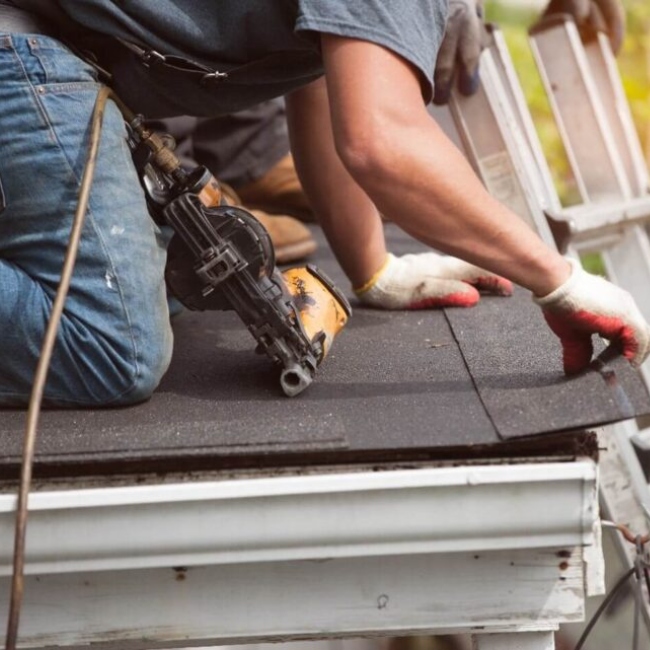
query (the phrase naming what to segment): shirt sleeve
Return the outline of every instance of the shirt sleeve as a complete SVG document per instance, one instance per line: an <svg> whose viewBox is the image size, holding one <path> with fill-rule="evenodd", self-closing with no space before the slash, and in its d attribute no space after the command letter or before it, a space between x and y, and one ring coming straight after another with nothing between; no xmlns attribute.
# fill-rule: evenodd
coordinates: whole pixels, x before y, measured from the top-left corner
<svg viewBox="0 0 650 650"><path fill-rule="evenodd" d="M430 103L433 93L433 75L437 54L443 38L447 13L447 0L352 0L298 0L298 10L296 30L309 38L316 38L315 32L365 40L386 47L414 65L419 74L425 102Z"/></svg>

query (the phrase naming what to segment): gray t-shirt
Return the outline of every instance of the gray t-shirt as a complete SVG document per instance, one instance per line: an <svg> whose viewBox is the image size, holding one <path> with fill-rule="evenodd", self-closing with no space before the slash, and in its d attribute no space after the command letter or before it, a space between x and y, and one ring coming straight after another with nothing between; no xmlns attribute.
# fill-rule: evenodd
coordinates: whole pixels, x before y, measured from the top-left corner
<svg viewBox="0 0 650 650"><path fill-rule="evenodd" d="M16 5L40 14L51 12L54 4L77 24L98 33L122 39L161 53L187 57L217 70L231 72L230 76L212 94L221 98L202 113L230 112L288 92L317 78L323 74L319 32L371 41L392 50L410 62L419 73L425 102L430 102L435 59L443 36L447 11L447 0L34 0L12 0ZM122 86L138 83L138 79L130 78ZM180 105L175 112L186 113Z"/></svg>

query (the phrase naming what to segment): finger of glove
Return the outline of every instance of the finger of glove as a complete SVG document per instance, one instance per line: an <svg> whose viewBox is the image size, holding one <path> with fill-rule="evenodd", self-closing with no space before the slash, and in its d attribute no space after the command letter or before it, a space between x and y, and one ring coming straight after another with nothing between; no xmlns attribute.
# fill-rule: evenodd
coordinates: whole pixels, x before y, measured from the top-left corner
<svg viewBox="0 0 650 650"><path fill-rule="evenodd" d="M511 296L513 293L513 285L511 281L503 277L491 274L487 274L485 275L481 275L465 281L481 291L500 296Z"/></svg>
<svg viewBox="0 0 650 650"><path fill-rule="evenodd" d="M460 280L469 284L482 291L501 296L511 296L513 293L513 285L511 281L501 276L489 272L481 268L454 258L450 258L447 264L441 263L439 273L444 277L448 277Z"/></svg>
<svg viewBox="0 0 650 650"><path fill-rule="evenodd" d="M595 332L620 346L623 356L637 365L642 361L645 354L646 342L641 340L643 332L634 327L632 323L619 317L598 315L585 311L579 311L572 315L572 319L581 328Z"/></svg>
<svg viewBox="0 0 650 650"><path fill-rule="evenodd" d="M460 26L459 16L462 15L462 9L458 8L449 17L445 34L437 57L434 74L434 95L433 102L437 105L443 105L448 103L450 97L455 70L459 36L460 36Z"/></svg>
<svg viewBox="0 0 650 650"><path fill-rule="evenodd" d="M624 318L620 316L598 314L585 310L581 310L566 314L550 314L555 327L551 326L554 332L562 331L568 339L570 331L575 338L582 335L591 337L591 333L595 333L617 345L620 349L623 356L635 365L640 365L648 355L650 344L650 327L645 323L640 315L636 318Z"/></svg>
<svg viewBox="0 0 650 650"><path fill-rule="evenodd" d="M619 0L551 0L542 16L547 16L562 13L572 15L580 31L582 39L586 41L593 40L598 32L602 32L608 35L614 54L619 51L623 41L625 30L625 15L624 10Z"/></svg>
<svg viewBox="0 0 650 650"><path fill-rule="evenodd" d="M479 62L481 51L481 32L482 26L479 20L478 16L467 16L464 24L459 36L457 57L458 61L458 89L464 95L468 96L473 94L478 90L479 84Z"/></svg>
<svg viewBox="0 0 650 650"><path fill-rule="evenodd" d="M447 18L447 24L440 48L433 77L434 87L433 103L439 105L446 104L450 99L453 81L456 73L458 46L461 35L467 27L468 13L475 10L474 6L469 7L466 1L449 2L449 14Z"/></svg>
<svg viewBox="0 0 650 650"><path fill-rule="evenodd" d="M511 281L503 277L487 271L453 256L441 256L429 253L420 254L418 264L428 264L428 270L439 277L460 280L469 284L481 291L485 291L496 295L509 296L513 294L513 285Z"/></svg>
<svg viewBox="0 0 650 650"><path fill-rule="evenodd" d="M590 9L591 0L551 0L542 14L544 17L559 14L570 14L579 25L587 20L590 14L591 8Z"/></svg>
<svg viewBox="0 0 650 650"><path fill-rule="evenodd" d="M625 11L622 3L618 0L595 0L595 3L599 10L604 20L613 51L616 55L620 50L624 39L626 25L625 24Z"/></svg>
<svg viewBox="0 0 650 650"><path fill-rule="evenodd" d="M366 305L384 309L396 310L409 309L422 309L448 307L470 307L476 304L480 297L478 290L464 282L419 275L415 279L411 273L406 276L399 276L388 279L381 279L370 289L358 295L359 300Z"/></svg>
<svg viewBox="0 0 650 650"><path fill-rule="evenodd" d="M587 368L591 360L593 353L593 349L592 336L591 332L575 330L565 317L545 311L543 313L546 321L550 328L560 340L562 350L563 368L566 375L572 375L577 374Z"/></svg>
<svg viewBox="0 0 650 650"><path fill-rule="evenodd" d="M473 286L461 281L433 278L427 278L416 286L413 291L409 303L406 308L415 310L420 309L454 307L471 307L477 304L480 298L480 294Z"/></svg>
<svg viewBox="0 0 650 650"><path fill-rule="evenodd" d="M578 27L581 38L585 43L590 42L596 39L598 34L601 33L608 34L608 26L600 10L595 4L591 4L589 14L585 20L577 25Z"/></svg>

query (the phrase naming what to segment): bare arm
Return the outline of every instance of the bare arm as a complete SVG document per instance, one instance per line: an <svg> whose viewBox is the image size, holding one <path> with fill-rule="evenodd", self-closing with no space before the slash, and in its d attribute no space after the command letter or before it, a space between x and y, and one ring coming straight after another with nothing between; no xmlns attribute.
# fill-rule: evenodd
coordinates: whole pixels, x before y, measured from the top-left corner
<svg viewBox="0 0 650 650"><path fill-rule="evenodd" d="M423 104L417 75L407 62L389 50L368 42L323 35L322 42L334 142L343 165L378 208L409 233L424 243L506 277L540 295L545 295L562 283L571 272L565 259L555 251L546 246L524 221L490 196L463 157L428 114ZM336 251L342 257L357 254L367 244L361 239L353 241L358 232L350 231L345 252ZM331 219L348 220L349 211L342 206L343 210L331 215Z"/></svg>
<svg viewBox="0 0 650 650"><path fill-rule="evenodd" d="M620 343L625 356L638 366L650 353L650 329L631 296L608 281L572 267L561 255L544 244L523 220L489 195L463 157L432 120L422 103L417 75L407 62L388 50L371 43L323 35L322 42L326 73L327 94L320 83L298 92L289 101L290 127L300 174L340 262L355 286L365 303L386 308L416 308L446 305L471 306L479 297L468 295L464 281L447 290L430 270L418 271L413 260L396 263L394 257L376 274L386 256L382 225L374 205L420 241L517 282L542 298L537 300L549 325L562 342L565 373L572 374L585 368L592 357L592 333ZM500 293L508 293L502 279L484 278ZM428 256L404 256L419 259Z"/></svg>
<svg viewBox="0 0 650 650"><path fill-rule="evenodd" d="M344 167L335 150L330 118L329 102L325 82L323 78L294 92L286 98L288 123L292 152L301 183L334 252L344 271L354 286L362 286L384 263L386 252L381 219L373 203Z"/></svg>

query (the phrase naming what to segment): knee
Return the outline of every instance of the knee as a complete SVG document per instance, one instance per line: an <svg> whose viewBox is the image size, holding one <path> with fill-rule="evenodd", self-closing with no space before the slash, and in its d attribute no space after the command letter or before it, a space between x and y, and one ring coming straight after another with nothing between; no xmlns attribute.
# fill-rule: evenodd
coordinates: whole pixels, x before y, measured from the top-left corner
<svg viewBox="0 0 650 650"><path fill-rule="evenodd" d="M59 338L50 362L43 398L43 406L53 408L94 408L129 405L144 401L150 397L157 388L169 365L172 352L172 340L171 329L160 329L150 338L146 347L140 350L125 346L123 342L109 341L99 336L91 335L87 332L76 332L75 336L65 331ZM5 358L0 365L0 406L26 406L29 402L33 387L33 369L37 361L33 350L16 345L10 359Z"/></svg>
<svg viewBox="0 0 650 650"><path fill-rule="evenodd" d="M55 355L52 359L46 391L46 404L53 406L94 408L99 407L124 406L144 401L150 397L157 388L171 361L173 336L168 319L161 319L156 326L152 322L146 327L117 328L109 335L77 328L71 333L69 323L62 328L67 353Z"/></svg>
<svg viewBox="0 0 650 650"><path fill-rule="evenodd" d="M135 354L127 354L114 365L114 376L110 390L105 397L106 405L114 405L118 406L133 404L144 401L150 398L159 385L169 366L172 354L173 338L171 327L167 326L163 328L158 327L153 331L143 334L140 347L136 349Z"/></svg>

